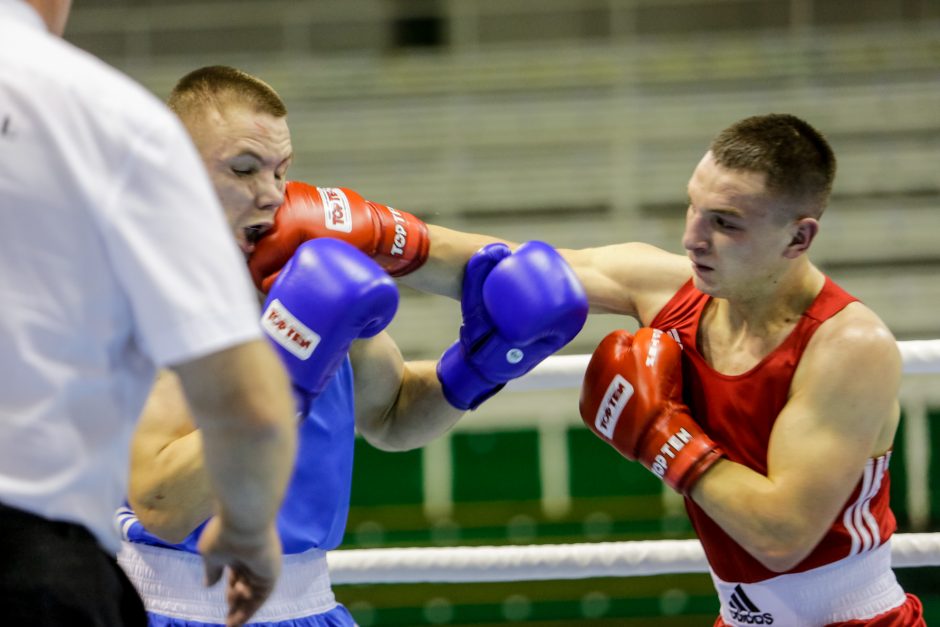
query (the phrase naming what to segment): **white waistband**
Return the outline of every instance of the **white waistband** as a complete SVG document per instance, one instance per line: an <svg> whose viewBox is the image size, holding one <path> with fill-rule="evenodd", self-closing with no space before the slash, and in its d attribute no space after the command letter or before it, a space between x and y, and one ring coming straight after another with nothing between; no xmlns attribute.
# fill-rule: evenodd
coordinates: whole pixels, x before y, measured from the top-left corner
<svg viewBox="0 0 940 627"><path fill-rule="evenodd" d="M721 616L728 625L749 627L753 625L782 625L797 627L816 627L842 621L870 618L904 604L906 597L891 568L890 541L874 550L857 555L808 571L792 574L786 574L756 583L726 582L711 574L721 601Z"/></svg>
<svg viewBox="0 0 940 627"><path fill-rule="evenodd" d="M124 542L118 556L118 561L142 597L147 611L170 617L209 623L224 624L227 611L224 580L209 589L203 585L204 571L202 557L191 553L142 544ZM309 616L326 612L337 606L331 587L325 552L313 549L303 553L284 556L281 575L270 597L251 620L259 622L274 622Z"/></svg>

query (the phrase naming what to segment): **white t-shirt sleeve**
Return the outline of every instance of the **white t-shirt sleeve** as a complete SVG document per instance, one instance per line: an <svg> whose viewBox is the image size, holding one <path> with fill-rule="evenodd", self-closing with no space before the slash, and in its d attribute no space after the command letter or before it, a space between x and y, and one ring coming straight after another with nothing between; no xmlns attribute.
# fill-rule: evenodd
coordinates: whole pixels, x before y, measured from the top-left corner
<svg viewBox="0 0 940 627"><path fill-rule="evenodd" d="M111 197L102 199L104 215L101 228L109 257L132 309L136 327L135 334L141 350L160 367L184 362L260 337L259 308L243 255L231 235L221 207L197 153L181 125L168 111L165 119L136 137L122 172L114 173L116 180Z"/></svg>

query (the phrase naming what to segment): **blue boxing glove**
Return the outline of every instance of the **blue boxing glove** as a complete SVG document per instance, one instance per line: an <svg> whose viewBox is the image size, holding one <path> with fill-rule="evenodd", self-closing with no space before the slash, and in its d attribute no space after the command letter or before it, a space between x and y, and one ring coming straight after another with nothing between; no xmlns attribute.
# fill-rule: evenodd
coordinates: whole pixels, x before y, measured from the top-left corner
<svg viewBox="0 0 940 627"><path fill-rule="evenodd" d="M555 249L543 242L531 241L520 246L514 254L504 243L491 244L482 248L468 261L463 281L461 305L463 320L458 341L444 352L437 366L437 374L448 402L458 409L473 409L501 389L508 381L523 375L576 336L585 323L589 308L586 295L574 272Z"/></svg>
<svg viewBox="0 0 940 627"><path fill-rule="evenodd" d="M399 296L396 284L379 265L350 244L331 238L321 238L302 243L284 267L267 295L262 318L262 327L274 345L289 373L294 386L309 399L320 393L338 369L355 339L374 336L386 327L394 317L398 304Z"/></svg>

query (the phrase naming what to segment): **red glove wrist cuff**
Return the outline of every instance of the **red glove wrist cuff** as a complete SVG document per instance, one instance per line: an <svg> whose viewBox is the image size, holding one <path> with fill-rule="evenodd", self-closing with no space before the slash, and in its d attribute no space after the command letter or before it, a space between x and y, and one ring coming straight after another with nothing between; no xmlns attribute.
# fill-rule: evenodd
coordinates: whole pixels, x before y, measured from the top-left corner
<svg viewBox="0 0 940 627"><path fill-rule="evenodd" d="M669 486L681 494L686 494L707 470L723 456L723 452L717 445L694 421L684 410L677 410L668 417L662 416L651 428L644 443L637 451L642 463Z"/></svg>
<svg viewBox="0 0 940 627"><path fill-rule="evenodd" d="M393 277L400 277L415 271L426 262L429 251L429 241L427 224L412 214L379 204L367 201L378 217L380 233L374 259Z"/></svg>

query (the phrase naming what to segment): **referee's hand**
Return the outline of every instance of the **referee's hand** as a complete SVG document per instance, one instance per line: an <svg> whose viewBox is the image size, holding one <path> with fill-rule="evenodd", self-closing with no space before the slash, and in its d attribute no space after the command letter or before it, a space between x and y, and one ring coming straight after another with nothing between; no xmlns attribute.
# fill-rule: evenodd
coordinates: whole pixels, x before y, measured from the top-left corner
<svg viewBox="0 0 940 627"><path fill-rule="evenodd" d="M245 624L264 603L273 590L281 569L282 549L275 525L271 524L265 532L248 534L227 528L219 516L215 516L207 524L200 538L199 549L204 559L207 587L221 580L225 567L229 568L226 596L229 608L226 620L226 627L237 627Z"/></svg>

